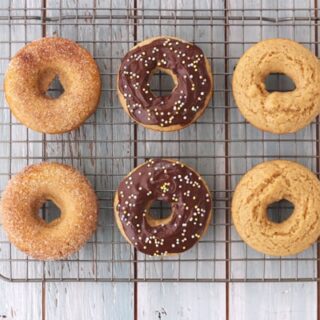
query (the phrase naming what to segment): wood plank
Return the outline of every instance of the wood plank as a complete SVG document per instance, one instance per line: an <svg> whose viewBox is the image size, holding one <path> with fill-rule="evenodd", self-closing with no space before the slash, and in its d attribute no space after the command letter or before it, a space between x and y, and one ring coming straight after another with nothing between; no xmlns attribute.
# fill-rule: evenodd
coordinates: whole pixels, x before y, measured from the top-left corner
<svg viewBox="0 0 320 320"><path fill-rule="evenodd" d="M11 114L4 97L3 91L1 88L0 100L0 117L1 121L0 138L1 142L0 155L5 158L1 159L0 188L0 192L4 189L11 174L17 173L26 165L33 163L32 157L41 155L41 143L36 143L41 140L41 135L33 132L17 121ZM1 10L10 8L10 12L3 10L0 14L7 17L9 13L14 16L19 16L23 19L11 21L11 26L3 21L0 26L0 34L1 48L0 52L1 64L0 76L1 86L3 89L3 83L4 73L9 62L9 58L28 42L41 37L41 24L39 20L25 20L26 16L40 15L40 10L31 10L25 11L20 9L26 6L33 8L40 8L40 2L35 0L19 1L18 0L12 1L1 1L0 6ZM41 284L23 283L15 284L1 280L0 307L0 318L11 319L33 319L37 320L41 319L42 308L41 293ZM20 259L25 259L25 255L14 247L9 245L7 237L1 227L0 234L1 234L0 259L12 259L12 263L1 261L0 272L4 277L11 278L20 278L24 279L28 277L28 270L33 270L33 265L27 261L19 260ZM14 159L10 162L10 158L20 156L25 157L25 159ZM31 145L29 139L36 140L35 144Z"/></svg>
<svg viewBox="0 0 320 320"><path fill-rule="evenodd" d="M294 134L280 136L260 131L244 121L232 100L230 113L231 117L231 123L230 127L231 137L235 142L230 143L230 155L234 157L231 163L231 181L233 190L240 176L257 163L275 158L291 159L300 162L315 171L315 159L316 145L310 140L315 139L315 123ZM258 311L263 310L262 319L301 319L302 314L311 319L315 319L316 311L316 283L302 284L294 283L290 284L284 283L271 284L267 283L244 284L232 283L230 287L230 318L235 319L255 319ZM285 261L280 259L272 261L267 257L244 245L233 227L231 237L231 277L236 278L254 278L265 279L288 278L293 280L297 277L315 277L315 261L302 259L314 259L316 251L314 247L300 254L292 261ZM280 24L265 22L259 18L242 24L241 20L232 22L229 28L229 39L232 43L229 47L229 55L233 57L230 61L229 71L230 75L240 55L256 42L262 39L276 37L287 37L304 43L304 45L314 50L314 46L310 45L314 38L314 29L304 22L307 26L294 27L291 22ZM231 15L262 16L271 18L292 17L294 5L300 8L309 8L309 2L299 0L282 2L264 0L260 3L256 1L241 2L234 0L230 0L229 9L252 9L241 11L231 11ZM286 89L289 84L275 76L267 82L275 89L279 88ZM295 12L296 16L308 17L309 11L301 11ZM271 11L261 11L261 9L275 9ZM309 141L295 142L300 139L304 139ZM252 259L245 263L242 259ZM274 10L278 7L284 10ZM231 74L229 80L231 89ZM251 142L244 142L248 138ZM256 139L263 139L262 143ZM262 21L263 27L259 27Z"/></svg>
<svg viewBox="0 0 320 320"><path fill-rule="evenodd" d="M214 105L212 101L206 112L197 123L181 131L160 133L138 126L138 159L140 164L150 157L164 157L177 158L195 168L202 175L209 185L215 199L214 205L215 215L203 242L177 257L165 257L163 260L138 254L138 278L157 279L220 279L225 277L225 266L223 260L225 256L225 230L223 225L225 220L223 196L222 192L225 188L225 179L221 174L224 170L224 142L211 142L215 140L223 141L224 133L223 118L224 120L223 95L219 92L215 92ZM208 16L208 10L216 10L223 9L223 1L198 1L195 5L190 1L179 0L174 1L149 1L138 0L138 15L144 14L144 19L140 21L137 29L138 41L157 35L167 35L176 36L197 43L202 48L212 64L215 72L215 89L221 89L224 81L224 75L223 46L215 41L223 41L224 29L222 20L211 27L212 21L202 20L197 26L197 17ZM225 285L220 284L150 283L138 283L138 319L157 319L164 318L175 319L210 318L225 319ZM169 88L169 79L164 77L156 84L162 93ZM174 17L174 19L152 19L147 17L162 15ZM223 10L211 12L215 16L219 15L223 17ZM180 16L189 17L189 19L179 19ZM196 303L189 301L191 297ZM221 57L215 61L214 57ZM219 299L210 299L217 296ZM193 18L195 18L195 28Z"/></svg>
<svg viewBox="0 0 320 320"><path fill-rule="evenodd" d="M64 263L57 262L48 264L50 276L56 276L60 274L64 277L93 279L100 278L112 279L123 278L128 279L132 276L132 249L121 236L113 220L113 193L121 178L127 174L133 167L133 158L132 127L116 98L115 81L120 59L128 49L128 41L132 41L132 33L130 21L126 18L113 20L111 16L115 14L126 16L127 10L132 4L131 0L118 0L115 7L126 8L122 11L113 12L115 1L63 1L59 4L55 1L47 0L48 13L49 17L66 16L73 17L77 15L76 19L60 20L61 23L55 23L47 24L47 35L57 35L77 41L80 45L88 49L95 57L100 69L103 85L99 107L96 113L77 130L71 133L60 136L47 136L47 157L71 164L86 174L97 192L100 206L100 214L98 230L89 243ZM133 283L46 283L46 319L64 318L67 309L67 319L92 318L113 318L133 319ZM93 19L94 14L107 16L107 18ZM60 5L64 8L61 12L57 9ZM75 305L74 301L85 301ZM112 8L109 10L101 10L101 8Z"/></svg>
<svg viewBox="0 0 320 320"><path fill-rule="evenodd" d="M237 182L244 173L254 165L260 162L274 158L286 158L297 161L307 166L313 170L315 169L315 143L311 141L315 136L315 128L314 123L302 130L294 134L286 135L281 136L263 132L254 128L251 124L245 123L236 106L232 100L231 119L231 138L235 141L230 143L230 155L235 158L232 162L232 188L234 188ZM232 229L232 245L231 250L234 258L240 259L245 258L251 258L256 260L246 264L241 261L232 263L232 269L233 277L255 277L259 278L264 277L284 277L280 273L285 270L287 277L295 278L298 271L298 261L288 262L279 260L272 262L267 257L267 262L257 260L264 257L242 243L234 229ZM308 27L303 27L300 29L289 26L277 27L272 24L262 28L257 27L258 20L252 21L252 26L248 25L242 27L236 21L230 28L230 41L236 43L230 45L230 52L233 57L240 57L244 51L255 42L263 38L278 37L284 37L293 38L299 41L303 40L307 42L312 38L312 30ZM310 277L314 277L315 267L312 260L308 267L308 271L304 270ZM297 256L299 257L314 257L314 247ZM232 9L237 9L242 8L237 1L231 1L230 5ZM257 7L257 11L245 11L245 14L260 16L260 12ZM286 11L279 11L279 15L287 16L292 14L292 10ZM231 59L230 71L231 73L236 63L237 59ZM277 11L267 11L268 16L276 17ZM275 4L269 1L266 4L274 8ZM244 42L244 45L238 43L239 39ZM257 139L263 139L262 145ZM282 82L283 89L287 83ZM295 142L297 139L309 141L303 141ZM249 7L254 8L254 3ZM239 15L239 10L234 13ZM302 157L298 158L301 153Z"/></svg>

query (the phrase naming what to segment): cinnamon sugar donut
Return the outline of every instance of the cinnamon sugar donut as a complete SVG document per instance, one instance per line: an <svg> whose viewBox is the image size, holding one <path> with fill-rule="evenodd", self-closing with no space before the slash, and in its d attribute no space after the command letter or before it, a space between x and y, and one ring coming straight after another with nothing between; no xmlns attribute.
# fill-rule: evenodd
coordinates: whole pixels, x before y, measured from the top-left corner
<svg viewBox="0 0 320 320"><path fill-rule="evenodd" d="M80 126L96 109L100 95L101 84L98 67L89 52L72 41L61 38L45 38L32 42L24 47L12 58L5 76L4 85L6 99L12 112L18 120L33 130L46 133L61 133L70 131ZM54 99L46 95L49 85L57 75L65 91L58 98Z"/></svg>
<svg viewBox="0 0 320 320"><path fill-rule="evenodd" d="M172 131L179 130L195 122L203 113L208 105L213 93L213 79L210 64L200 48L193 44L174 37L162 36L147 39L139 43L130 50L124 57L118 73L117 85L117 89L120 102L126 112L137 122L147 128L160 131ZM175 85L170 95L164 96L155 96L150 89L150 85L149 80L153 73L158 70L163 71L171 76Z"/></svg>
<svg viewBox="0 0 320 320"><path fill-rule="evenodd" d="M10 180L2 196L0 207L4 228L11 242L22 251L35 258L44 260L53 259L61 259L77 251L89 238L96 228L98 208L95 193L86 178L70 166L56 163L45 163L28 166ZM39 210L46 200L51 200L61 209L61 216L47 224L38 214Z"/></svg>
<svg viewBox="0 0 320 320"><path fill-rule="evenodd" d="M199 174L184 164L175 160L163 159L152 159L134 169L128 176L123 179L119 186L114 199L115 220L123 236L140 251L146 254L155 256L179 254L191 248L204 235L211 220L212 212L212 201L208 187ZM157 219L150 214L150 207L155 200L162 200L171 204L171 213L169 217L161 219Z"/></svg>

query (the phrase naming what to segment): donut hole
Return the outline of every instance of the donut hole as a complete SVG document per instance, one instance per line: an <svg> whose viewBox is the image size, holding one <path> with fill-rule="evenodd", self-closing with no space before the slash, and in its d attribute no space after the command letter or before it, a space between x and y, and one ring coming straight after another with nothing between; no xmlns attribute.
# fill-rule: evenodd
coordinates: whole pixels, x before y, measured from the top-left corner
<svg viewBox="0 0 320 320"><path fill-rule="evenodd" d="M265 86L267 91L271 93L276 91L279 92L289 92L295 90L296 88L294 81L288 76L286 74L278 73L270 73L265 79Z"/></svg>
<svg viewBox="0 0 320 320"><path fill-rule="evenodd" d="M167 96L171 95L176 85L177 80L176 80L174 75L168 70L162 69L156 69L153 73L150 80L150 89L155 96Z"/></svg>
<svg viewBox="0 0 320 320"><path fill-rule="evenodd" d="M168 202L160 200L155 200L151 205L149 209L149 213L147 217L146 217L149 224L154 226L168 223L170 220L172 212L172 208L170 204Z"/></svg>
<svg viewBox="0 0 320 320"><path fill-rule="evenodd" d="M41 207L39 210L38 214L39 218L46 222L47 224L51 223L56 220L60 218L61 214L61 212L59 208L53 201L49 200L47 200Z"/></svg>
<svg viewBox="0 0 320 320"><path fill-rule="evenodd" d="M56 75L50 83L45 93L46 96L52 99L56 99L60 97L64 92L64 89L62 84L61 83L58 75Z"/></svg>
<svg viewBox="0 0 320 320"><path fill-rule="evenodd" d="M281 200L273 203L268 206L267 210L267 214L268 220L273 222L276 223L281 223L288 219L292 214L294 209L294 205L289 201L285 199Z"/></svg>

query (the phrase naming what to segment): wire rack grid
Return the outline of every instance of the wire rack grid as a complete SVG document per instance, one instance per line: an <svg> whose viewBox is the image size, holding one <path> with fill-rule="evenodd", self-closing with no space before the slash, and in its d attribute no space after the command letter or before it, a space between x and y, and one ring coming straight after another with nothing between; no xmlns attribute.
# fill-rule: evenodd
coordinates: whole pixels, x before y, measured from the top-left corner
<svg viewBox="0 0 320 320"><path fill-rule="evenodd" d="M100 210L99 226L95 234L80 252L62 261L41 262L26 256L9 243L4 231L0 227L0 273L2 278L11 281L191 281L199 282L290 281L317 281L319 276L319 249L317 244L299 255L290 257L269 257L256 252L245 245L234 230L230 215L230 203L233 190L240 177L254 165L265 160L283 158L299 161L319 175L319 119L304 129L294 134L280 136L262 132L254 128L242 118L232 98L231 87L232 74L237 61L246 49L263 38L282 37L295 39L318 55L318 16L317 1L286 1L285 7L276 1L255 1L247 8L244 1L135 0L102 1L88 0L56 1L44 0L40 3L34 0L14 1L7 0L0 3L0 75L2 83L10 58L27 43L43 36L59 36L72 39L91 52L99 66L103 83L101 100L97 112L76 131L61 135L47 135L34 132L21 124L11 115L2 90L0 96L0 186L1 192L12 175L20 171L26 165L43 161L56 161L73 165L86 175L94 187L99 198ZM113 219L113 194L119 182L130 170L150 157L166 157L178 159L192 166L204 177L211 189L214 202L214 216L206 235L194 248L179 256L159 258L145 256L134 250L119 233ZM148 37L158 35L172 35L194 42L202 48L212 65L214 76L214 97L205 114L197 123L179 132L161 133L147 130L133 123L121 108L116 95L116 75L122 56L136 43ZM267 80L268 90L291 90L293 84L282 75L271 75ZM171 86L167 75L159 73L152 80L153 90L158 94L169 94ZM269 209L269 214L275 220L284 218L293 208L282 201ZM52 203L47 203L42 210L43 217L48 220L53 219L57 213ZM162 203L152 206L160 217L168 210ZM50 95L57 96L60 90L56 82L51 88Z"/></svg>

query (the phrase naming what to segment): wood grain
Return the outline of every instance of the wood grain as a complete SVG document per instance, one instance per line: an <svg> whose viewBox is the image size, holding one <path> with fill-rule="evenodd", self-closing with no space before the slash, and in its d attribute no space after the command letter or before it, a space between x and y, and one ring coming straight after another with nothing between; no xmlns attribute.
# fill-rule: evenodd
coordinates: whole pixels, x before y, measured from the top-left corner
<svg viewBox="0 0 320 320"><path fill-rule="evenodd" d="M264 284L248 283L246 284L231 284L231 291L230 319L235 320L294 320L308 319L313 320L317 319L315 310L316 306L315 300L316 294L316 283L270 283Z"/></svg>
<svg viewBox="0 0 320 320"><path fill-rule="evenodd" d="M96 283L76 283L62 284L60 283L56 285L49 285L47 288L46 312L45 319L51 320L62 319L74 320L85 319L105 319L109 320L118 319L133 319L133 307L132 290L127 283L119 283L115 284L109 283L100 284Z"/></svg>
<svg viewBox="0 0 320 320"><path fill-rule="evenodd" d="M205 283L206 284L191 283L162 283L147 284L141 283L139 286L139 301L138 320L156 320L160 319L167 320L175 319L180 320L208 319L221 320L225 320L225 284Z"/></svg>
<svg viewBox="0 0 320 320"><path fill-rule="evenodd" d="M0 319L17 320L38 320L42 319L41 289L41 285L38 283L28 283L24 284L20 283L15 283L1 282L0 299Z"/></svg>

